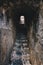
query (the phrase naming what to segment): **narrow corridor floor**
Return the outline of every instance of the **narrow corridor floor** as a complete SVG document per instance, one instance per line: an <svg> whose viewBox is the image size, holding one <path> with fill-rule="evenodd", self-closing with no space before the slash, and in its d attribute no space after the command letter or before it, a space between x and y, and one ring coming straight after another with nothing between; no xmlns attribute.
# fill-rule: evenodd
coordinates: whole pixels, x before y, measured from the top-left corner
<svg viewBox="0 0 43 65"><path fill-rule="evenodd" d="M30 59L29 56L30 56L29 53L29 48L26 46L28 46L26 36L22 34L21 35L17 35L16 41L11 54L11 65L31 65L29 59Z"/></svg>

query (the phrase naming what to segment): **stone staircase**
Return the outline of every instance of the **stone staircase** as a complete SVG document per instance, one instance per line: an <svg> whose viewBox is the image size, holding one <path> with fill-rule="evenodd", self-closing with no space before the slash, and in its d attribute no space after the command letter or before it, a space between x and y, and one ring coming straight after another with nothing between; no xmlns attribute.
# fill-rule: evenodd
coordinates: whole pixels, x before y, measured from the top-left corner
<svg viewBox="0 0 43 65"><path fill-rule="evenodd" d="M14 46L11 54L11 65L31 65L29 60L30 60L29 48L26 46L28 46L27 42L28 42L25 35L21 35L23 36L19 35L22 37L17 36L19 37L17 38Z"/></svg>

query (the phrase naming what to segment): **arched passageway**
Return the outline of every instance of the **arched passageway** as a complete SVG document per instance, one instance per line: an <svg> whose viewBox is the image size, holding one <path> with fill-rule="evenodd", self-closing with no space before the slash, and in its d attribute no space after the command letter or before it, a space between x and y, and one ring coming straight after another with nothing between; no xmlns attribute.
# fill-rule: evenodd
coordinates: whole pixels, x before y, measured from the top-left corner
<svg viewBox="0 0 43 65"><path fill-rule="evenodd" d="M35 46L37 41L36 34L38 30L38 24L39 24L39 21L38 22L39 18L38 18L39 17L39 11L40 11L40 9L39 6L36 6L37 5L33 6L31 3L29 5L28 4L26 4L26 2L24 3L24 2L15 2L15 3L13 3L13 6L9 9L9 7L8 7L9 11L5 13L7 14L7 23L8 23L7 25L9 24L9 18L10 18L10 21L12 21L12 24L11 25L13 26L11 28L13 29L10 32L13 32L11 33L11 37L13 33L13 44L12 44L12 38L10 39L10 35L9 35L10 34L9 31L8 34L6 33L6 30L5 33L7 34L5 35L6 39L8 38L9 39L11 40L11 42L9 42L9 40L8 40L8 43L5 44L8 45L9 48L9 51L12 51L8 54L8 50L7 50L5 55L7 56L7 54L8 54L8 57L5 58L6 60L5 60L5 64L4 65L7 65L7 63L11 65L19 65L20 64L20 65L23 65L23 62L25 64L27 63L29 65L29 64L35 65L35 63L38 65L40 64L37 62L38 61L36 57L37 54L35 54L37 52L35 51ZM10 17L9 17L9 15L8 15L10 11ZM6 61L8 61L6 64ZM26 58L23 57L25 56ZM7 37L6 35L8 35ZM10 45L12 46L10 47ZM13 47L12 49L11 47ZM32 58L34 59L32 60ZM10 9L12 9L10 10ZM2 31L2 32L4 32ZM9 57L9 56L11 56ZM9 59L9 58L11 58ZM36 62L34 63L34 62ZM29 2L28 2L29 3ZM11 4L11 3L10 3ZM31 5L30 5L31 4ZM8 5L9 6L9 5ZM11 18L10 18L11 17ZM3 33L2 33L3 34ZM15 35L16 34L16 35ZM9 38L8 38L9 37ZM11 44L12 44L12 45ZM7 47L7 46L6 46ZM39 59L39 58L38 58ZM8 59L8 60L7 60ZM9 62L9 63L8 62Z"/></svg>
<svg viewBox="0 0 43 65"><path fill-rule="evenodd" d="M11 63L12 65L18 65L21 64L22 65L27 63L28 65L30 64L31 65L31 62L30 62L30 57L29 57L29 54L30 52L29 52L29 46L32 47L30 46L31 45L29 37L31 37L33 33L35 35L33 36L35 38L34 40L36 39L37 25L36 24L38 23L38 16L39 16L39 8L36 8L35 12L34 9L31 6L30 7L24 5L24 6L19 8L19 7L18 8L15 7L15 8L13 8L12 12L13 12L12 20L13 20L13 30L14 30L14 26L16 28L15 31L16 31L16 40L14 44L13 49L12 49L11 57L10 57ZM33 29L32 33L31 33L31 29ZM30 33L30 35L27 34ZM28 58L25 58L25 57L28 57ZM23 22L25 22L23 23ZM33 27L33 28L32 27ZM30 44L29 43L30 43ZM23 55L24 55L24 56ZM24 58L23 58L24 57Z"/></svg>

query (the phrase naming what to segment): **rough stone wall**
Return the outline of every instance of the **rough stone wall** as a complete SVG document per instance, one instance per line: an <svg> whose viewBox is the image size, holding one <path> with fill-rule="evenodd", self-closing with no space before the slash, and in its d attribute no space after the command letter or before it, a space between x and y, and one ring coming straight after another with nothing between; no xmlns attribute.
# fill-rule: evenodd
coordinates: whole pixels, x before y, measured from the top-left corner
<svg viewBox="0 0 43 65"><path fill-rule="evenodd" d="M33 27L30 27L30 32L28 34L29 38L29 42L30 54L30 60L32 64L33 65L43 65L43 4L40 9L39 18L39 25L38 32L36 34L36 41L34 41L33 32Z"/></svg>
<svg viewBox="0 0 43 65"><path fill-rule="evenodd" d="M12 25L10 20L9 25L5 26L7 25L3 23L2 27L1 25L0 28L0 49L1 47L0 52L1 50L0 56L1 60L0 61L0 65L7 65L9 60L9 56L13 46L15 39L14 40L15 36L15 30L13 30L13 26Z"/></svg>
<svg viewBox="0 0 43 65"><path fill-rule="evenodd" d="M1 50L4 52L1 52L2 58L3 63L4 62L6 58L7 55L8 57L9 51L9 50L11 47L13 43L12 34L10 30L2 29L1 32L1 46L2 44Z"/></svg>
<svg viewBox="0 0 43 65"><path fill-rule="evenodd" d="M38 32L37 35L38 33L37 39L38 37L38 43L36 44L35 51L36 51L38 55L42 65L43 65L43 2L40 9L39 18L39 27Z"/></svg>

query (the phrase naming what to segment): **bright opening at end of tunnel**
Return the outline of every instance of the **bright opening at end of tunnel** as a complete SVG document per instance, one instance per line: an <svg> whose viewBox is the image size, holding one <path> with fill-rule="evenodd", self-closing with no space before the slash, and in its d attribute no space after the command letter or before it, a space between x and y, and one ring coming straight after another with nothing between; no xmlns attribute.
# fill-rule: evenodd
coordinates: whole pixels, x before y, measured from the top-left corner
<svg viewBox="0 0 43 65"><path fill-rule="evenodd" d="M24 16L20 16L20 24L25 24L25 17Z"/></svg>

